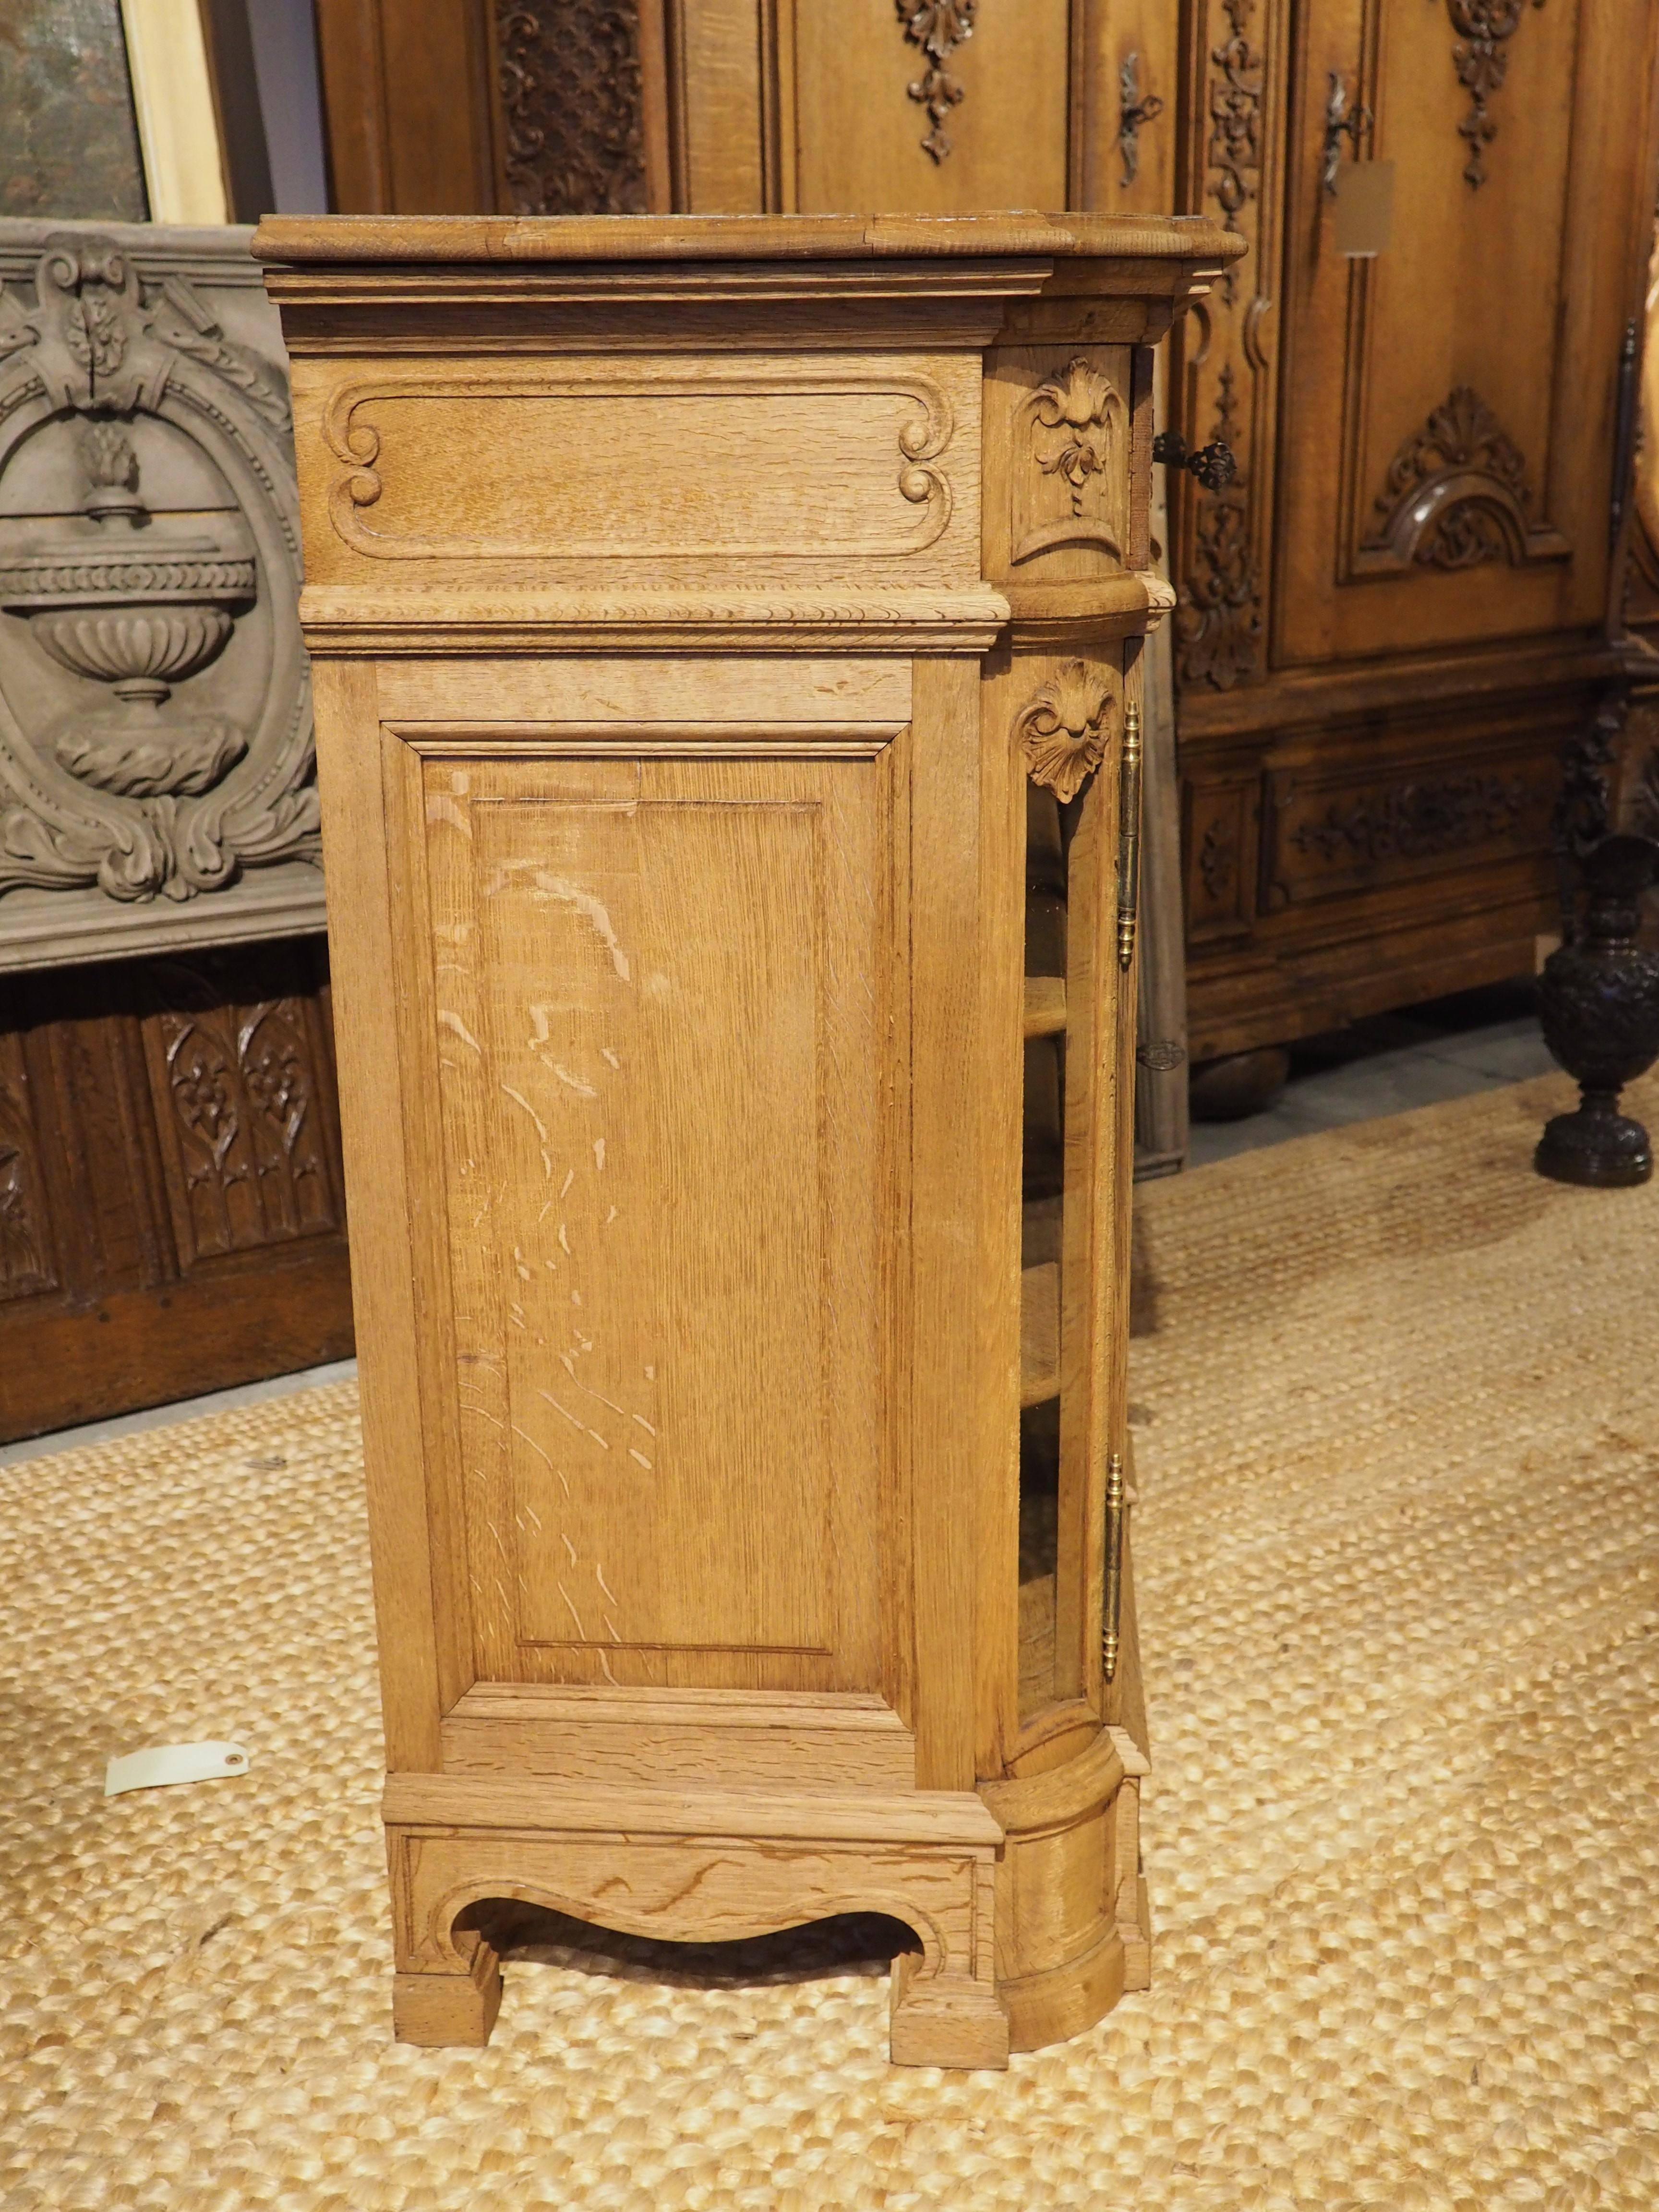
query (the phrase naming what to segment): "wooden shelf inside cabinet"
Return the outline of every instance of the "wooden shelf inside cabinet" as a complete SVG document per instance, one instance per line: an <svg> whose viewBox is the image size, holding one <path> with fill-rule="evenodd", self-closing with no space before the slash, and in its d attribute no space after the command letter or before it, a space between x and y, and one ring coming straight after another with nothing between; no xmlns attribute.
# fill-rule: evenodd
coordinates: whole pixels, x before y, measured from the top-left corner
<svg viewBox="0 0 1659 2212"><path fill-rule="evenodd" d="M1057 976L1028 975L1024 978L1023 1034L1026 1040L1063 1034L1066 1025L1066 987L1065 978Z"/></svg>
<svg viewBox="0 0 1659 2212"><path fill-rule="evenodd" d="M1058 1262L1050 1261L1024 1268L1021 1278L1020 1404L1024 1409L1057 1397L1060 1390L1060 1267Z"/></svg>
<svg viewBox="0 0 1659 2212"><path fill-rule="evenodd" d="M1117 793L1148 595L1123 569L1147 566L1151 349L1238 249L1206 222L1022 215L950 217L270 219L258 235L292 364L369 1499L381 1638L397 2034L429 2045L487 2041L502 1987L483 1906L526 1898L629 1933L698 1942L752 1936L869 1905L915 1929L896 1966L890 2049L898 2063L983 2067L1089 2027L1126 1987L1134 1790L1108 1729L1100 1622L1107 1440L1121 1431L1131 1032L1115 944ZM1025 823L1067 804L1068 935L1027 947ZM1052 1589L1043 1680L1077 1723L1035 1771L1020 1689L1021 1590ZM1018 1526L1009 1462L1029 1430L1058 1472ZM1025 1175L1022 1066L1055 1138ZM664 455L661 496L639 497L614 455Z"/></svg>

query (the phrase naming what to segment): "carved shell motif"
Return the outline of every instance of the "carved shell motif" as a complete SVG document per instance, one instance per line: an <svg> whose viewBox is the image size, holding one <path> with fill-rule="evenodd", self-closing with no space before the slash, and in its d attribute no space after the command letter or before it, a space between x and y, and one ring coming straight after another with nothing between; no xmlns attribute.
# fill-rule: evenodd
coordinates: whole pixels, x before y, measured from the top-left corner
<svg viewBox="0 0 1659 2212"><path fill-rule="evenodd" d="M1116 707L1109 684L1082 659L1065 662L1020 712L1014 723L1014 741L1030 779L1052 789L1062 804L1073 799L1088 776L1102 763L1109 739Z"/></svg>

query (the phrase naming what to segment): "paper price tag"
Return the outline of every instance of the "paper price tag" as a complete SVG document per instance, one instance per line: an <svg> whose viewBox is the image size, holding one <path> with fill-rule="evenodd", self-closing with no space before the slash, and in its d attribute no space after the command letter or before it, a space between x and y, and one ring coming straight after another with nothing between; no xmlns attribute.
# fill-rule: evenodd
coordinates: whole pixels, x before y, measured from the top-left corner
<svg viewBox="0 0 1659 2212"><path fill-rule="evenodd" d="M249 1755L243 1747L231 1742L200 1741L149 1748L110 1759L106 1769L105 1794L107 1798L133 1790L238 1776L249 1771Z"/></svg>
<svg viewBox="0 0 1659 2212"><path fill-rule="evenodd" d="M1395 165L1390 161L1343 163L1337 170L1334 233L1336 252L1348 258L1371 258L1386 250L1391 242Z"/></svg>

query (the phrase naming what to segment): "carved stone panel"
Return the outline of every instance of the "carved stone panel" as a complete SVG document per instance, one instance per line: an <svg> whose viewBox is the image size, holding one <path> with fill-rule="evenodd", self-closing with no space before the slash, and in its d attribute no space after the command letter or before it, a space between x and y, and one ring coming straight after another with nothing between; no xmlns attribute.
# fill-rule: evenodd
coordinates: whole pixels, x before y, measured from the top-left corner
<svg viewBox="0 0 1659 2212"><path fill-rule="evenodd" d="M290 421L283 347L244 231L167 231L144 227L0 222L0 967L29 966L317 928L323 918L308 678L296 615L301 574Z"/></svg>

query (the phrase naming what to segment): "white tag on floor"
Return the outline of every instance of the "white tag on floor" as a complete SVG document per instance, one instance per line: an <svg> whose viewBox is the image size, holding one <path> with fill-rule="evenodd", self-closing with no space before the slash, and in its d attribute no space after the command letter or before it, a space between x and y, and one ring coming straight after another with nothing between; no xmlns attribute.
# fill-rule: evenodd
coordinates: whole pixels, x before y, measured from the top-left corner
<svg viewBox="0 0 1659 2212"><path fill-rule="evenodd" d="M200 1741L150 1748L110 1759L106 1769L105 1794L108 1797L137 1789L221 1778L246 1773L250 1759L244 1747L230 1742Z"/></svg>

